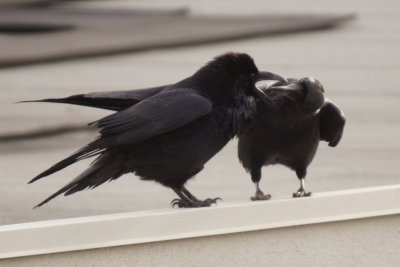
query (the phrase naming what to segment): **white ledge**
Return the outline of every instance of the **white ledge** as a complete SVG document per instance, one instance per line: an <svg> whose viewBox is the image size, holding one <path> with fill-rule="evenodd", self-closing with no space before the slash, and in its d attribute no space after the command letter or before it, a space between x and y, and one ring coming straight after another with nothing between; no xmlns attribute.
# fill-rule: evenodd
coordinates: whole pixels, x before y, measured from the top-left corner
<svg viewBox="0 0 400 267"><path fill-rule="evenodd" d="M219 203L216 207L192 209L172 209L114 214L38 222L0 226L0 258L7 258L106 247L205 236L302 225L364 218L396 214L400 214L400 185L367 188L334 192L318 193L309 198L293 199L280 199L261 202Z"/></svg>

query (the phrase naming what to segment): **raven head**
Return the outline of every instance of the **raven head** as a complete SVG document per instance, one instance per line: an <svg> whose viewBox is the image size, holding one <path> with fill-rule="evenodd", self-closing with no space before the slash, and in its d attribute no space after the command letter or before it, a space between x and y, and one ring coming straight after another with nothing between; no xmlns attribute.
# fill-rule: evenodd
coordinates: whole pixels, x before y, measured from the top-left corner
<svg viewBox="0 0 400 267"><path fill-rule="evenodd" d="M243 53L238 53L230 52L216 57L205 66L198 71L195 75L201 79L208 82L212 82L215 87L218 87L218 90L229 90L229 94L236 96L242 96L243 94L247 96L253 96L260 99L269 104L273 104L272 100L261 90L256 87L256 82L263 80L269 80L280 81L287 84L287 80L280 75L264 71L259 71L255 64L253 59L247 54Z"/></svg>
<svg viewBox="0 0 400 267"><path fill-rule="evenodd" d="M286 85L278 85L272 84L265 90L271 91L283 96L296 104L314 112L321 108L323 104L325 99L324 94L324 89L322 85L319 81L314 78L310 77L299 79L289 79L289 83Z"/></svg>
<svg viewBox="0 0 400 267"><path fill-rule="evenodd" d="M311 77L307 77L300 80L299 83L304 87L303 91L305 96L302 104L303 106L312 110L317 110L321 108L324 102L325 97L324 96L324 89L322 85L318 80Z"/></svg>

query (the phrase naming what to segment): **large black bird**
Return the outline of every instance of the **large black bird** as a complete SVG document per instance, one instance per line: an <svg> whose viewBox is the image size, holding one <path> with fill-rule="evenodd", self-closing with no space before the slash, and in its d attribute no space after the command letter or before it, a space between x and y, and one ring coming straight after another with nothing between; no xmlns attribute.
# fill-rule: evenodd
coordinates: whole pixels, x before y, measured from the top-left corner
<svg viewBox="0 0 400 267"><path fill-rule="evenodd" d="M312 78L305 78L301 79L288 79L289 84L282 86L272 83L262 88L272 100L274 105L264 103L256 100L257 110L254 118L243 132L239 134L238 155L243 166L251 174L251 178L256 186L256 193L252 200L265 200L270 199L271 195L263 193L260 189L261 167L273 164L282 164L295 171L301 185L297 192L292 195L296 197L310 196L311 192L305 192L304 183L308 166L314 158L320 140L329 142L329 146L334 147L338 144L342 136L345 123L344 113L333 103L324 97L324 88L320 82Z"/></svg>
<svg viewBox="0 0 400 267"><path fill-rule="evenodd" d="M100 136L69 157L59 162L30 181L30 183L60 170L80 160L95 156L98 156L89 168L37 206L41 206L60 194L69 195L87 188L94 188L108 181L117 179L124 174L132 172L146 180L153 180L173 189L179 197L172 202L180 207L196 207L209 206L218 199L197 200L184 186L185 182L203 169L205 163L224 147L243 127L245 121L251 118L255 108L253 97L260 98L271 104L270 98L254 86L258 80L274 80L287 81L282 76L268 72L260 72L249 55L240 53L228 53L215 58L191 76L177 83L153 88L127 91L109 92L82 94L60 99L46 99L37 101L75 104L113 110L117 112L92 123L100 129Z"/></svg>

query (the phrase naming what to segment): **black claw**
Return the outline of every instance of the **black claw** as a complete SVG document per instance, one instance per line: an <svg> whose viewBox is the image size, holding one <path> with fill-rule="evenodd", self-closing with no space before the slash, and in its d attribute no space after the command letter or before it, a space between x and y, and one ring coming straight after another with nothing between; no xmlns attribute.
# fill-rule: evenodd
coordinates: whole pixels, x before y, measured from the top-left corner
<svg viewBox="0 0 400 267"><path fill-rule="evenodd" d="M297 192L293 193L293 197L295 198L308 197L312 195L312 193L311 192L307 192L303 190L298 190Z"/></svg>
<svg viewBox="0 0 400 267"><path fill-rule="evenodd" d="M212 204L216 204L218 200L221 200L222 202L222 199L218 197L216 198L208 198L203 201L205 203L210 205Z"/></svg>
<svg viewBox="0 0 400 267"><path fill-rule="evenodd" d="M177 203L174 203L181 200L182 199L176 198L172 200L170 204L173 206Z"/></svg>
<svg viewBox="0 0 400 267"><path fill-rule="evenodd" d="M173 207L178 206L179 208L183 208L196 207L193 202L190 202L186 200L183 200L178 198L171 201L172 208Z"/></svg>
<svg viewBox="0 0 400 267"><path fill-rule="evenodd" d="M214 198L213 198L211 203L213 204L217 204L218 199L219 200L222 201L222 198L218 197Z"/></svg>
<svg viewBox="0 0 400 267"><path fill-rule="evenodd" d="M204 207L208 207L212 205L212 204L216 204L218 200L222 200L222 199L218 197L219 198L207 198L206 200L202 201L191 201L179 199L173 199L171 202L172 207L178 206L180 208L189 208Z"/></svg>
<svg viewBox="0 0 400 267"><path fill-rule="evenodd" d="M255 194L255 195L250 198L253 201L263 201L271 199L273 197L269 194L265 194L260 190L258 189Z"/></svg>

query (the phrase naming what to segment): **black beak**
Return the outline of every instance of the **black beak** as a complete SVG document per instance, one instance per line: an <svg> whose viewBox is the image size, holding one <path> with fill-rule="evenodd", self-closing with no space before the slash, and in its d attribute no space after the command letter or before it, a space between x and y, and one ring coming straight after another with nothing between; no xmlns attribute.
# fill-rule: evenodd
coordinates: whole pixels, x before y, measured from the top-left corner
<svg viewBox="0 0 400 267"><path fill-rule="evenodd" d="M289 83L288 82L287 79L277 74L269 72L261 71L260 71L257 76L256 81L269 80L281 81L282 82L285 84Z"/></svg>
<svg viewBox="0 0 400 267"><path fill-rule="evenodd" d="M274 86L269 88L268 90L274 92L275 92L293 101L299 101L299 100L302 96L302 87L298 84L288 84L290 85L278 86Z"/></svg>
<svg viewBox="0 0 400 267"><path fill-rule="evenodd" d="M256 82L261 81L268 80L277 81L273 83L269 86L272 86L279 82L284 82L282 83L287 84L288 82L285 78L277 74L269 72L260 71L257 76L256 78ZM255 88L255 92L254 90L255 95L268 104L273 105L274 105L273 101L260 89L256 87Z"/></svg>

